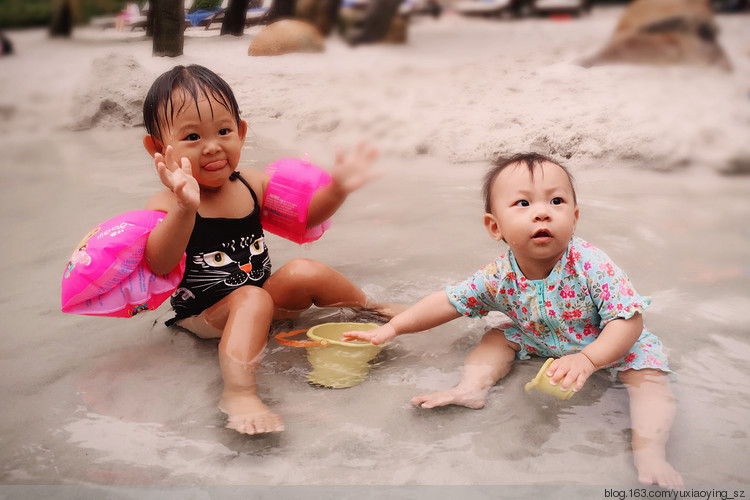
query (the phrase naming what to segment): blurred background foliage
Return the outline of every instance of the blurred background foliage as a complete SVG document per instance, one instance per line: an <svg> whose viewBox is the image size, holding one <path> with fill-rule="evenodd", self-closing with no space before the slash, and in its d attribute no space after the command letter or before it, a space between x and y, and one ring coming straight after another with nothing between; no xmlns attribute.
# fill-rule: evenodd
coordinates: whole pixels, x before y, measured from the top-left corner
<svg viewBox="0 0 750 500"><path fill-rule="evenodd" d="M49 25L52 17L53 7L53 0L0 0L0 28L18 28ZM76 19L76 22L85 22L94 16L107 15L116 15L125 5L125 0L73 0L80 8L80 19ZM145 4L145 0L136 2L141 6Z"/></svg>
<svg viewBox="0 0 750 500"><path fill-rule="evenodd" d="M221 6L222 0L194 0L192 7L190 9L191 11L204 10L209 10L214 9Z"/></svg>
<svg viewBox="0 0 750 500"><path fill-rule="evenodd" d="M50 24L53 10L53 3L60 0L0 0L0 28L20 28L36 26L46 26ZM115 16L124 6L127 0L71 0L81 11L76 11L78 16L75 20L76 23L85 23L95 16ZM221 4L222 0L189 0L185 2L192 7L190 11L215 8ZM592 3L601 4L626 4L631 0L592 0ZM142 9L148 0L135 0ZM450 4L457 0L438 0L443 5ZM735 2L748 0L713 0L713 2Z"/></svg>

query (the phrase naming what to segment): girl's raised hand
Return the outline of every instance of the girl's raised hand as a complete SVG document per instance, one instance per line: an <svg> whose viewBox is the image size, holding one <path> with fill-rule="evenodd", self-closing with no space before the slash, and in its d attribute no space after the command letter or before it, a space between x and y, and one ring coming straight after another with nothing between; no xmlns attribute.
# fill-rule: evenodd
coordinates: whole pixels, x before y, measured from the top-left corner
<svg viewBox="0 0 750 500"><path fill-rule="evenodd" d="M186 210L197 211L200 204L200 188L198 183L192 175L192 166L189 160L183 157L178 161L171 146L167 146L164 155L157 153L154 155L155 165L160 179L164 186L171 190L174 194L177 200L178 205Z"/></svg>
<svg viewBox="0 0 750 500"><path fill-rule="evenodd" d="M380 345L397 336L395 329L388 323L372 330L364 331L356 331L344 332L343 337L344 341L360 340L370 342L375 345Z"/></svg>
<svg viewBox="0 0 750 500"><path fill-rule="evenodd" d="M371 167L379 155L378 150L361 141L352 151L347 154L339 148L336 152L335 162L331 174L334 181L346 194L352 193L367 183L379 177L382 173L373 171Z"/></svg>

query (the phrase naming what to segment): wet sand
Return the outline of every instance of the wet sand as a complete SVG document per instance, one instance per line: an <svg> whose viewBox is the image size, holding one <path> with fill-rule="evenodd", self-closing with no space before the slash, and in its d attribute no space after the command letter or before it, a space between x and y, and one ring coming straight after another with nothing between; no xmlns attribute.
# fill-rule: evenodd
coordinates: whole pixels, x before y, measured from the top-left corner
<svg viewBox="0 0 750 500"><path fill-rule="evenodd" d="M243 166L261 168L275 157L308 155L320 165L330 164L334 147L366 137L380 147L382 178L353 195L335 217L332 229L317 244L301 247L271 235L267 237L275 269L295 256L319 259L342 271L376 299L411 303L430 292L463 279L502 250L483 232L479 183L488 161L496 154L535 149L564 158L575 174L581 209L578 234L606 251L630 276L640 292L654 298L644 321L662 339L679 378L674 385L679 407L667 453L690 487L748 491L750 388L748 328L742 316L748 309L750 176L726 174L750 159L750 36L747 16L719 16L720 40L736 68L731 74L710 69L619 66L583 69L573 63L604 43L622 10L602 7L581 20L473 21L452 16L414 23L409 45L349 48L332 38L325 54L252 59L245 55L253 30L240 39L190 36L180 59L152 59L149 41L79 30L72 41L49 41L42 31L11 32L18 54L0 61L2 274L0 306L3 411L0 420L0 482L4 485L126 485L151 486L283 485L580 485L638 487L631 456L626 390L599 373L569 402L522 391L544 360L523 361L491 391L486 409L476 411L455 407L427 411L410 407L412 395L454 385L464 356L478 340L487 321L460 319L426 334L402 337L385 348L364 384L345 390L322 389L305 383L309 368L304 351L270 341L259 378L261 396L285 419L287 431L280 435L246 437L224 428L224 417L216 408L221 384L214 344L163 326L169 307L127 320L62 315L59 309L60 277L76 242L100 220L142 206L160 184L141 145L142 128L111 125L76 131L75 97L102 98L92 88L92 75L106 57L125 82L153 76L176 64L201 63L227 78L252 129L243 154ZM277 330L353 318L347 311L315 311Z"/></svg>

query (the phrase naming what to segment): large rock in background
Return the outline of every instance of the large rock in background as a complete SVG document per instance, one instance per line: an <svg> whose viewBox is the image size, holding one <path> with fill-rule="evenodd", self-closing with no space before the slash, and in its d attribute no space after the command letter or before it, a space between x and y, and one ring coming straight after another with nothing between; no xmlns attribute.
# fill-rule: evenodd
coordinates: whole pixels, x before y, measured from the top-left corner
<svg viewBox="0 0 750 500"><path fill-rule="evenodd" d="M667 65L673 64L714 65L730 71L731 65L717 39L718 31L709 0L635 0L626 8L612 37L606 46L596 54L580 62L584 66L618 63L655 64Z"/></svg>
<svg viewBox="0 0 750 500"><path fill-rule="evenodd" d="M90 71L80 86L74 91L72 115L74 129L88 129L96 127L112 128L121 127L135 127L143 124L143 102L150 86L154 79L154 75L147 71L131 56L124 56L120 54L111 54L94 60Z"/></svg>
<svg viewBox="0 0 750 500"><path fill-rule="evenodd" d="M297 52L322 52L326 49L323 37L313 25L307 22L298 20L285 19L273 23L267 26L257 34L250 44L247 55L254 56L271 56Z"/></svg>

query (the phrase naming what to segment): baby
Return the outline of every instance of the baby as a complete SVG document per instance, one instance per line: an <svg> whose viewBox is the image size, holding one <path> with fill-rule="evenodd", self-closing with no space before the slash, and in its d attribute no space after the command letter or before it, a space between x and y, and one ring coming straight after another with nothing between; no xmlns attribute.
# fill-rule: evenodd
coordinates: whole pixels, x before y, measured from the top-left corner
<svg viewBox="0 0 750 500"><path fill-rule="evenodd" d="M528 359L530 354L557 358L548 368L547 375L564 390L572 386L577 392L595 370L605 369L618 376L627 388L630 399L634 460L640 482L674 488L682 487L682 478L667 461L665 448L675 411L675 401L666 375L670 371L659 339L643 327L642 312L650 303L650 299L637 295L626 275L601 251L573 234L580 214L570 172L557 162L545 156L533 153L518 155L498 163L486 174L483 189L485 204L484 225L491 238L508 244L510 250L464 282L428 296L381 327L365 332L349 332L344 335L347 340L358 339L380 344L400 334L424 331L464 315L473 317L499 311L507 315L511 321L487 331L476 348L467 355L459 384L451 390L417 396L411 402L425 409L452 404L478 409L483 407L489 390L497 381L508 374L515 359Z"/></svg>
<svg viewBox="0 0 750 500"><path fill-rule="evenodd" d="M260 216L269 176L260 170L237 169L247 129L232 90L222 78L202 66L176 66L154 82L144 102L144 120L147 133L143 141L146 150L153 156L159 177L165 187L148 201L146 208L166 212L164 220L150 233L145 250L146 263L155 274L169 273L187 253L185 275L171 300L176 316L167 324L175 324L203 338L219 338L219 362L224 385L219 408L228 415L227 427L249 434L283 431L283 421L259 399L255 382L255 371L259 365L273 319L294 317L310 306L365 308L391 318L387 306L371 303L362 291L341 274L323 263L307 259L293 259L272 274ZM374 177L371 166L378 153L362 143L350 154L337 153L330 184L315 193L308 208L307 227L313 227L328 219L340 206L347 196Z"/></svg>

